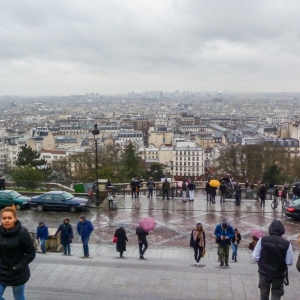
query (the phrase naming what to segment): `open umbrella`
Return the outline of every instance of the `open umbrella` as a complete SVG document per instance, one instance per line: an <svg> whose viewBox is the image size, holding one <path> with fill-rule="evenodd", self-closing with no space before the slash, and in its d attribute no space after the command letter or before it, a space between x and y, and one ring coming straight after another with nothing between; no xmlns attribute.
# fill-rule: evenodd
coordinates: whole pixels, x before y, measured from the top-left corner
<svg viewBox="0 0 300 300"><path fill-rule="evenodd" d="M210 180L209 185L213 187L219 187L220 186L220 182L217 180Z"/></svg>
<svg viewBox="0 0 300 300"><path fill-rule="evenodd" d="M139 221L139 225L143 230L147 232L153 230L156 224L155 220L153 218L149 217L146 217L144 218Z"/></svg>
<svg viewBox="0 0 300 300"><path fill-rule="evenodd" d="M264 233L259 229L251 228L251 231L250 229L252 236L253 236L259 239L264 236Z"/></svg>

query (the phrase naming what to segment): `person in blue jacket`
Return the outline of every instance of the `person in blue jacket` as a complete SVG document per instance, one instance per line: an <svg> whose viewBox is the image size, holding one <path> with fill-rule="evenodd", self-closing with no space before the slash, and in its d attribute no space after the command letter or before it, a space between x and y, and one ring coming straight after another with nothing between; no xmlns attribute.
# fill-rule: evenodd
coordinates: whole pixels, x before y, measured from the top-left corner
<svg viewBox="0 0 300 300"><path fill-rule="evenodd" d="M42 220L41 222L40 220L39 225L37 228L37 238L40 242L40 245L42 253L45 254L46 252L45 241L48 240L49 233L48 228Z"/></svg>
<svg viewBox="0 0 300 300"><path fill-rule="evenodd" d="M231 242L230 242L234 237L234 231L231 225L225 220L224 220L219 224L217 225L215 229L214 234L216 237L216 241L218 244L218 252L220 263L220 267L224 267L224 257L225 259L225 266L228 266L229 250Z"/></svg>
<svg viewBox="0 0 300 300"><path fill-rule="evenodd" d="M87 221L85 215L81 215L77 224L77 231L80 236L81 236L81 240L83 245L84 257L85 258L89 257L89 249L88 244L90 236L94 228L92 224L88 219Z"/></svg>

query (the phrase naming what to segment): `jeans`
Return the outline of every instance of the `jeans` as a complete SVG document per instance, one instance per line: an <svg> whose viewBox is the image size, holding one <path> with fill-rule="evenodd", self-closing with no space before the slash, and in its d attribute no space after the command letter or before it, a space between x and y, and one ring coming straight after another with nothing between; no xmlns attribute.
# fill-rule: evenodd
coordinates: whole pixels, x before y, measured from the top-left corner
<svg viewBox="0 0 300 300"><path fill-rule="evenodd" d="M47 240L43 239L40 239L40 243L41 251L44 253L46 253L45 242Z"/></svg>
<svg viewBox="0 0 300 300"><path fill-rule="evenodd" d="M225 259L225 264L228 264L229 250L229 245L225 245L223 246L219 244L218 247L218 251L220 263L223 265L224 263L224 257Z"/></svg>
<svg viewBox="0 0 300 300"><path fill-rule="evenodd" d="M25 284L17 286L12 286L13 293L14 297L15 300L26 300L25 295ZM3 285L0 285L0 300L6 300L3 297L4 292L7 286Z"/></svg>
<svg viewBox="0 0 300 300"><path fill-rule="evenodd" d="M136 192L136 188L134 188L134 190L133 188L131 192L132 198L135 197L135 199L137 195Z"/></svg>
<svg viewBox="0 0 300 300"><path fill-rule="evenodd" d="M270 291L271 289L271 300L280 300L282 295L284 294L284 288L283 283L284 279L272 279L272 280L259 275L259 280L260 296L260 300L269 300Z"/></svg>
<svg viewBox="0 0 300 300"><path fill-rule="evenodd" d="M265 207L265 200L266 196L265 195L261 195L261 205L259 206L264 207Z"/></svg>
<svg viewBox="0 0 300 300"><path fill-rule="evenodd" d="M153 197L153 189L148 189L148 198L151 197Z"/></svg>
<svg viewBox="0 0 300 300"><path fill-rule="evenodd" d="M236 205L240 205L241 197L239 196L235 196L236 201Z"/></svg>
<svg viewBox="0 0 300 300"><path fill-rule="evenodd" d="M202 256L203 248L203 247L198 246L200 245L195 245L194 248L194 254L195 262L196 260L198 264L199 263Z"/></svg>
<svg viewBox="0 0 300 300"><path fill-rule="evenodd" d="M189 190L189 200L194 200L194 190Z"/></svg>
<svg viewBox="0 0 300 300"><path fill-rule="evenodd" d="M169 199L169 197L168 190L163 190L163 201L165 197L166 194L168 201Z"/></svg>
<svg viewBox="0 0 300 300"><path fill-rule="evenodd" d="M83 246L84 256L89 256L89 249L88 244L90 236L89 235L85 237L81 237L82 242Z"/></svg>
<svg viewBox="0 0 300 300"><path fill-rule="evenodd" d="M221 194L220 201L221 202L225 202L225 194Z"/></svg>
<svg viewBox="0 0 300 300"><path fill-rule="evenodd" d="M147 240L143 240L145 241L139 241L139 248L140 256L143 256L146 251L148 247L148 245ZM143 247L144 245L144 249Z"/></svg>
<svg viewBox="0 0 300 300"><path fill-rule="evenodd" d="M232 258L236 260L237 258L238 244L233 244L232 242L231 246L232 250Z"/></svg>
<svg viewBox="0 0 300 300"><path fill-rule="evenodd" d="M186 191L183 190L182 193L182 200L185 201L186 199Z"/></svg>
<svg viewBox="0 0 300 300"><path fill-rule="evenodd" d="M70 247L70 243L64 243L63 246L64 250L64 254L70 254L70 249L71 251Z"/></svg>

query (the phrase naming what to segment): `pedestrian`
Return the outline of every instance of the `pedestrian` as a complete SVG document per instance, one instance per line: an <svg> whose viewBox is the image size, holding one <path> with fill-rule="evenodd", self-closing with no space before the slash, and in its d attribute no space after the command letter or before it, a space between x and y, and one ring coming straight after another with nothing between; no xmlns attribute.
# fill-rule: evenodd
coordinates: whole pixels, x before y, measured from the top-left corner
<svg viewBox="0 0 300 300"><path fill-rule="evenodd" d="M261 204L260 205L261 207L265 207L265 202L267 190L266 186L263 184L262 184L259 191L261 200Z"/></svg>
<svg viewBox="0 0 300 300"><path fill-rule="evenodd" d="M265 300L269 299L270 292L271 290L271 299L279 300L284 293L284 284L285 278L287 278L288 266L293 264L293 252L291 243L281 236L286 232L283 223L279 220L274 220L269 227L269 236L264 236L259 239L252 254L253 258L258 265L260 296L260 300Z"/></svg>
<svg viewBox="0 0 300 300"><path fill-rule="evenodd" d="M72 239L74 238L73 234L73 230L72 227L69 222L69 218L65 218L63 221L63 222L58 228L54 236L55 238L60 232L61 234L61 243L63 246L64 251L63 254L66 255L71 255L71 249L70 244L72 243Z"/></svg>
<svg viewBox="0 0 300 300"><path fill-rule="evenodd" d="M186 198L187 184L185 178L182 183L182 200L183 202L187 202Z"/></svg>
<svg viewBox="0 0 300 300"><path fill-rule="evenodd" d="M225 197L227 189L227 186L224 180L221 180L221 184L219 188L220 190L220 203L222 203L220 204L225 203Z"/></svg>
<svg viewBox="0 0 300 300"><path fill-rule="evenodd" d="M90 236L94 228L91 222L89 220L88 221L84 215L81 215L77 224L77 231L78 233L81 237L82 245L83 243L84 258L88 258L89 256L89 249L88 244Z"/></svg>
<svg viewBox="0 0 300 300"><path fill-rule="evenodd" d="M4 178L3 174L0 174L0 190L5 190L5 176Z"/></svg>
<svg viewBox="0 0 300 300"><path fill-rule="evenodd" d="M163 201L165 198L165 196L167 196L167 200L169 200L169 192L170 184L168 180L167 179L166 177L164 181L162 184L163 196Z"/></svg>
<svg viewBox="0 0 300 300"><path fill-rule="evenodd" d="M279 195L279 190L277 184L274 188L273 194L274 196L274 200L277 201L278 201Z"/></svg>
<svg viewBox="0 0 300 300"><path fill-rule="evenodd" d="M152 200L153 195L153 191L155 187L155 184L152 177L150 177L148 182L147 183L148 190L148 194L147 198L150 198L150 196Z"/></svg>
<svg viewBox="0 0 300 300"><path fill-rule="evenodd" d="M192 230L190 240L190 247L194 249L194 251L195 265L199 266L199 263L202 256L203 250L204 250L206 246L205 233L203 229L203 225L201 223L197 223L196 228Z"/></svg>
<svg viewBox="0 0 300 300"><path fill-rule="evenodd" d="M136 186L136 197L139 198L139 190L140 192L141 183L144 181L138 177L137 176L135 180Z"/></svg>
<svg viewBox="0 0 300 300"><path fill-rule="evenodd" d="M217 203L215 202L216 192L216 187L210 186L210 191L209 189L210 197L210 201L213 203Z"/></svg>
<svg viewBox="0 0 300 300"><path fill-rule="evenodd" d="M241 197L242 195L242 191L241 186L237 183L236 185L235 198L236 202L235 200L236 205L235 203L236 206L240 206Z"/></svg>
<svg viewBox="0 0 300 300"><path fill-rule="evenodd" d="M250 184L250 188L253 192L255 186L254 183L253 179Z"/></svg>
<svg viewBox="0 0 300 300"><path fill-rule="evenodd" d="M285 194L284 192L285 197L284 202L288 202L289 198L289 192L290 188L288 183L286 182L285 181L284 188Z"/></svg>
<svg viewBox="0 0 300 300"><path fill-rule="evenodd" d="M30 270L28 265L34 260L36 254L32 239L26 228L23 227L17 217L15 207L6 207L1 212L2 223L0 226L0 299L4 300L3 295L7 286L12 286L13 294L15 300L25 300L25 285L30 277Z"/></svg>
<svg viewBox="0 0 300 300"><path fill-rule="evenodd" d="M108 179L106 183L106 189L108 189L108 187L112 186L112 184L111 179Z"/></svg>
<svg viewBox="0 0 300 300"><path fill-rule="evenodd" d="M136 188L137 190L135 178L132 178L131 182L130 183L131 190L132 200L134 195L135 199L137 196Z"/></svg>
<svg viewBox="0 0 300 300"><path fill-rule="evenodd" d="M246 179L245 185L245 189L248 189L249 185L249 181L247 180Z"/></svg>
<svg viewBox="0 0 300 300"><path fill-rule="evenodd" d="M136 234L138 237L139 251L140 255L140 259L144 259L144 255L148 247L148 244L146 236L148 235L148 232L144 231L141 227L138 226L136 229Z"/></svg>
<svg viewBox="0 0 300 300"><path fill-rule="evenodd" d="M48 240L49 233L48 228L42 220L41 222L40 220L39 225L37 228L37 239L40 243L41 250L44 255L46 253L46 249L45 244L46 240Z"/></svg>
<svg viewBox="0 0 300 300"><path fill-rule="evenodd" d="M128 242L127 235L126 237L126 232L123 226L120 227L120 228L115 231L114 237L118 238L117 239L116 244L116 249L120 254L120 258L123 258L123 252L126 251L126 242Z"/></svg>
<svg viewBox="0 0 300 300"><path fill-rule="evenodd" d="M194 184L194 180L190 180L192 181L188 184L189 196L189 201L194 201L194 195L196 187L195 182Z"/></svg>
<svg viewBox="0 0 300 300"><path fill-rule="evenodd" d="M234 236L231 240L232 254L232 260L236 262L237 262L237 256L238 246L241 240L241 236L237 228L235 228L234 231Z"/></svg>
<svg viewBox="0 0 300 300"><path fill-rule="evenodd" d="M234 237L234 232L232 226L225 220L224 220L219 224L217 225L215 229L214 234L216 237L216 241L218 245L218 252L220 263L220 267L224 267L224 259L225 261L225 266L229 266L228 262L229 254L229 248L231 239Z"/></svg>
<svg viewBox="0 0 300 300"><path fill-rule="evenodd" d="M210 192L209 194L210 189L210 185L208 180L206 183L205 190L207 197L207 202L212 199L210 199Z"/></svg>

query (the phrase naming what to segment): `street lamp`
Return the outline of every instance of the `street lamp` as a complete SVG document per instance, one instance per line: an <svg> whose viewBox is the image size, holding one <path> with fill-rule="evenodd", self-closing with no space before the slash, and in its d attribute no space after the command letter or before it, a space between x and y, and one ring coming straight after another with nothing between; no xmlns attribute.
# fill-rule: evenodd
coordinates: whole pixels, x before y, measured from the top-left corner
<svg viewBox="0 0 300 300"><path fill-rule="evenodd" d="M92 132L93 136L94 134L95 150L95 165L96 173L95 190L95 204L98 205L100 204L100 196L99 192L98 177L98 153L97 155L98 150L98 146L96 136L99 135L100 132L98 128L97 127L97 123L96 123Z"/></svg>

